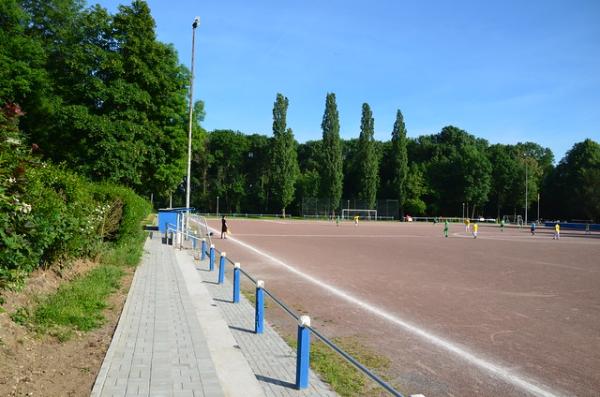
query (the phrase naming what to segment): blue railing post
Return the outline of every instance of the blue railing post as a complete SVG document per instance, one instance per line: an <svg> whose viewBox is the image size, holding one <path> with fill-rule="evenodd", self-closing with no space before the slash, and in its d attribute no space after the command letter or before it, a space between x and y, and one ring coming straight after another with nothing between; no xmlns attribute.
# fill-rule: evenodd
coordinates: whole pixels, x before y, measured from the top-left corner
<svg viewBox="0 0 600 397"><path fill-rule="evenodd" d="M240 299L240 263L235 262L234 266L233 289L233 303L238 303Z"/></svg>
<svg viewBox="0 0 600 397"><path fill-rule="evenodd" d="M218 273L218 284L222 284L224 283L224 279L226 260L226 252L222 252L220 258Z"/></svg>
<svg viewBox="0 0 600 397"><path fill-rule="evenodd" d="M297 358L296 379L296 383L295 385L297 389L304 389L308 387L309 381L309 371L310 349L310 331L308 327L310 327L310 316L301 316L298 326L297 347Z"/></svg>
<svg viewBox="0 0 600 397"><path fill-rule="evenodd" d="M192 241L192 250L194 250L194 252L197 248L197 238L194 233L194 235L191 237Z"/></svg>
<svg viewBox="0 0 600 397"><path fill-rule="evenodd" d="M256 284L255 310L255 334L263 334L264 312L264 281L258 280Z"/></svg>
<svg viewBox="0 0 600 397"><path fill-rule="evenodd" d="M209 271L213 271L214 270L215 256L215 248L213 244L212 243L210 247L209 258Z"/></svg>
<svg viewBox="0 0 600 397"><path fill-rule="evenodd" d="M206 241L203 237L201 244L201 260L205 260L206 256Z"/></svg>

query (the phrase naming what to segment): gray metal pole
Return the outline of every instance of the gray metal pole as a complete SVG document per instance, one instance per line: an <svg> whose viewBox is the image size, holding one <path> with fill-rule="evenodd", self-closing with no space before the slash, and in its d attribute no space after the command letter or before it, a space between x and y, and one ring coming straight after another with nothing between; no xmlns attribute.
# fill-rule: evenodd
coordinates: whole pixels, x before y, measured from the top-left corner
<svg viewBox="0 0 600 397"><path fill-rule="evenodd" d="M190 208L190 196L191 174L191 150L192 146L193 106L193 92L194 70L195 44L195 30L200 23L199 17L196 17L192 25L192 45L191 68L190 90L189 95L189 111L188 146L187 174L186 187L186 208Z"/></svg>
<svg viewBox="0 0 600 397"><path fill-rule="evenodd" d="M525 159L525 171L526 169L525 180L525 225L529 224L528 223L528 174L527 159Z"/></svg>
<svg viewBox="0 0 600 397"><path fill-rule="evenodd" d="M537 221L539 224L540 220L540 195L538 192L537 199Z"/></svg>

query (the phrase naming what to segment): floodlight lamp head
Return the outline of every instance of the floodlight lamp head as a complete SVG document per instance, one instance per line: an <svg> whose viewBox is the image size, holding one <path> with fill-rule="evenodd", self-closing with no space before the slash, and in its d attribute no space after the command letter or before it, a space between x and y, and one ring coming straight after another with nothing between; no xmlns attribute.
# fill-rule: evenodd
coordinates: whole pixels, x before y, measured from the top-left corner
<svg viewBox="0 0 600 397"><path fill-rule="evenodd" d="M194 21L192 25L192 26L194 29L198 27L197 26L200 24L200 17L196 16L198 17L195 17Z"/></svg>

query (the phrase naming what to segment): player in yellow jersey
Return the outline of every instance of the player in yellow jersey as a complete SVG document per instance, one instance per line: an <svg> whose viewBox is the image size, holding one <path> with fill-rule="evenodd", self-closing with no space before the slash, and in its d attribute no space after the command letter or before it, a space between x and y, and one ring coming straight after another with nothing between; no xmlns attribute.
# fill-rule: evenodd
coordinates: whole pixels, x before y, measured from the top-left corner
<svg viewBox="0 0 600 397"><path fill-rule="evenodd" d="M473 236L476 240L478 233L478 223L474 223L473 226Z"/></svg>

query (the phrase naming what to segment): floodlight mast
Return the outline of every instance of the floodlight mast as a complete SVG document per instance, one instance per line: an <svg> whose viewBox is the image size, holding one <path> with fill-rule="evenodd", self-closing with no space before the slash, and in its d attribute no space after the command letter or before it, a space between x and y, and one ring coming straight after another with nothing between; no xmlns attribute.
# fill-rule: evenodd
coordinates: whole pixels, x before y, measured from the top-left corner
<svg viewBox="0 0 600 397"><path fill-rule="evenodd" d="M192 138L193 116L193 93L194 71L195 45L195 29L199 26L200 22L200 18L195 16L192 26L192 44L191 67L190 87L189 96L189 111L188 146L187 172L186 185L186 208L190 208L191 178L191 160ZM189 216L189 209L188 214Z"/></svg>

